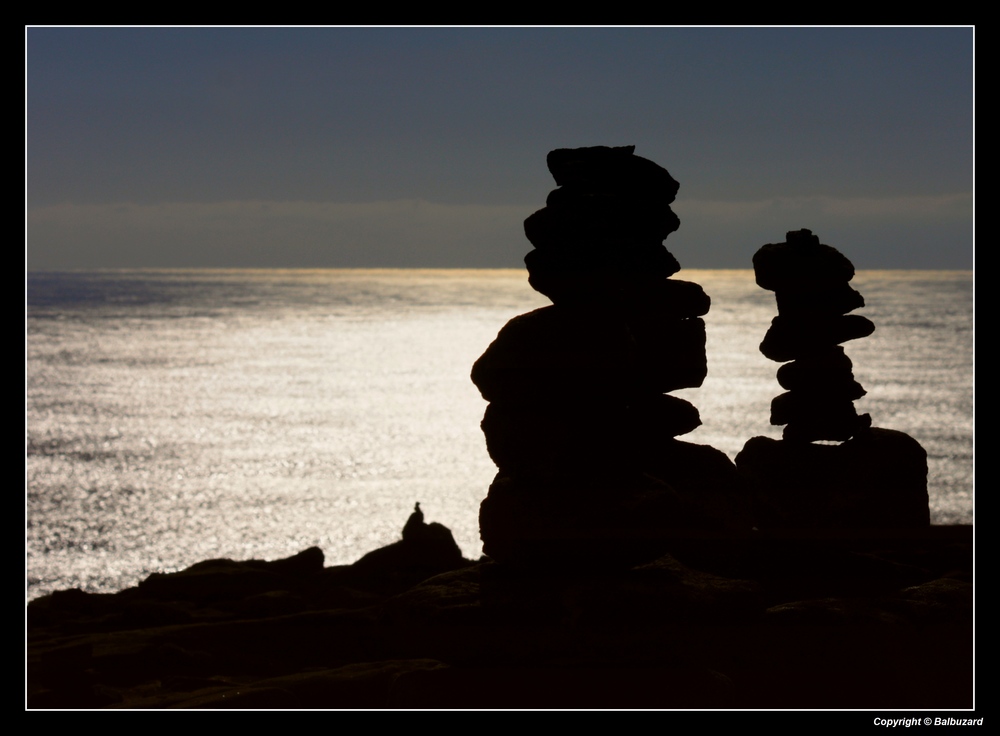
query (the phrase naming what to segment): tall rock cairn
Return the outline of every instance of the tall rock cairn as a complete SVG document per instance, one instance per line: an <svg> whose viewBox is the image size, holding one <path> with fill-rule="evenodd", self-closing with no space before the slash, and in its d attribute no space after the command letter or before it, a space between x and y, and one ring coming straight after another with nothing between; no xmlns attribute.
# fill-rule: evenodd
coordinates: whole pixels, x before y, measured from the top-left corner
<svg viewBox="0 0 1000 736"><path fill-rule="evenodd" d="M927 526L928 512L926 452L915 440L900 432L874 428L869 414L858 415L853 404L867 393L853 376L853 366L840 343L870 336L876 327L868 318L848 313L865 305L862 295L848 284L854 278L854 264L834 248L823 244L808 228L787 233L785 242L763 245L753 257L756 284L775 293L778 311L759 348L766 358L785 363L777 370L777 381L787 391L772 399L770 423L784 426L781 442L762 437L751 438L737 457L736 465L755 485L754 515L759 527L888 527ZM838 442L842 444L812 444L819 441Z"/></svg>
<svg viewBox="0 0 1000 736"><path fill-rule="evenodd" d="M661 243L680 223L670 207L679 185L664 168L633 153L635 146L556 149L546 159L558 187L548 195L546 206L525 220L525 233L535 248L525 258L530 285L553 301L553 305L511 319L472 369L472 379L489 403L482 425L490 455L500 469L479 514L485 553L502 562L528 562L549 554L571 551L592 560L633 561L654 553L656 531L671 526L719 523L720 512L711 502L689 501L685 480L737 473L729 460L713 449L673 440L701 425L697 408L667 392L700 385L707 373L704 316L711 302L699 285L669 278L681 267ZM699 463L711 466L707 473L694 472Z"/></svg>

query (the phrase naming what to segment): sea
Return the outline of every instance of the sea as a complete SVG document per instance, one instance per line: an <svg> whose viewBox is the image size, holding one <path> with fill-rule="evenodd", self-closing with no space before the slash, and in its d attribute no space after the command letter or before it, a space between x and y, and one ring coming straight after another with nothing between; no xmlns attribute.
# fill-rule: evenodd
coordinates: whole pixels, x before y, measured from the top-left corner
<svg viewBox="0 0 1000 736"><path fill-rule="evenodd" d="M510 318L550 303L529 287L524 270L143 270L32 272L26 276L26 598L68 588L110 593L135 584L153 572L172 572L209 558L277 559L317 545L330 565L351 563L367 552L396 540L417 501L428 520L447 525L467 558L481 555L477 511L495 473L479 426L486 404L469 378L471 366ZM861 313L877 325L873 336L844 344L858 380L869 392L855 404L877 426L905 431L928 451L931 516L933 524L971 524L974 518L973 273L968 271L859 271L852 284L867 300ZM757 287L750 270L683 270L673 278L699 282L713 300L707 321L708 376L701 388L673 392L698 406L703 424L681 440L716 446L733 459L750 436L780 437L781 428L769 425L769 401L782 391L774 378L778 365L762 357L757 348L776 312L773 294Z"/></svg>

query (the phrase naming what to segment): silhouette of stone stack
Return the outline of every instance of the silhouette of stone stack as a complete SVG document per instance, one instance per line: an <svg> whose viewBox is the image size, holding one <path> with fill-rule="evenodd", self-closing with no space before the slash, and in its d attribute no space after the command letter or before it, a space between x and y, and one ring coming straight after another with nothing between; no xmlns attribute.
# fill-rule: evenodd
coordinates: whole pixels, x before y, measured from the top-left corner
<svg viewBox="0 0 1000 736"><path fill-rule="evenodd" d="M871 423L869 415L857 416L853 402L867 393L854 378L851 363L840 344L849 340L866 337L874 331L875 325L865 317L847 313L864 306L863 296L848 285L854 275L854 265L836 249L820 243L818 237L806 229L787 233L785 243L763 245L753 258L757 285L775 292L778 312L759 349L769 359L780 362L791 361L778 370L778 383L788 391L774 399L771 408L771 424L785 426L782 437L807 441L822 440L847 440Z"/></svg>
<svg viewBox="0 0 1000 736"><path fill-rule="evenodd" d="M899 527L928 525L926 453L915 440L902 433L872 427L870 414L857 415L853 402L867 393L853 376L853 366L840 343L869 336L876 328L868 318L847 313L865 305L862 295L848 285L854 275L854 265L836 249L822 243L809 229L787 232L786 242L761 246L753 259L757 285L775 292L778 311L760 346L761 352L770 359L785 363L777 372L778 383L787 391L772 400L770 423L784 426L782 442L761 437L752 438L737 457L737 466L756 483L755 517L759 526ZM839 445L814 445L815 441L843 442Z"/></svg>
<svg viewBox="0 0 1000 736"><path fill-rule="evenodd" d="M479 514L485 552L498 561L522 562L569 549L592 560L631 561L655 552L665 528L732 524L732 505L722 499L738 475L729 459L715 449L674 440L701 425L697 409L688 402L665 394L676 389L700 386L706 374L704 315L711 300L697 284L669 279L680 267L661 242L680 225L670 207L679 186L664 168L633 154L634 147L558 149L548 155L547 164L559 187L549 195L546 206L525 220L525 233L535 247L525 258L531 286L553 300L553 305L511 319L473 368L472 378L489 404L482 424L489 453L500 469Z"/></svg>

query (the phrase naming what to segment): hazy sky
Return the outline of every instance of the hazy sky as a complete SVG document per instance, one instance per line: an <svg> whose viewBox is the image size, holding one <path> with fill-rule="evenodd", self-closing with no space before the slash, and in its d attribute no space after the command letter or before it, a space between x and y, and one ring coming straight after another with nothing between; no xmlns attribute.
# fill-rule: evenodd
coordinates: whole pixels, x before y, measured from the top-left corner
<svg viewBox="0 0 1000 736"><path fill-rule="evenodd" d="M971 268L973 255L973 28L484 28L162 29L27 28L26 33L27 264L30 269L151 266L185 267L518 266L530 248L521 224L555 186L544 161L551 148L635 144L637 153L665 166L681 186L674 208L683 224L665 243L685 268L746 268L759 245L782 240L787 230L808 227L849 256L858 268Z"/></svg>

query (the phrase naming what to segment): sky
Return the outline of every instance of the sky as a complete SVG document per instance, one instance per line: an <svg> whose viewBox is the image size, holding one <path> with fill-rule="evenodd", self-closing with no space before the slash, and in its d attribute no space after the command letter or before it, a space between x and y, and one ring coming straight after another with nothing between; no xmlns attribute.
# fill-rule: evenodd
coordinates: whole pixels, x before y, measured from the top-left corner
<svg viewBox="0 0 1000 736"><path fill-rule="evenodd" d="M750 268L752 255L763 243L783 241L786 231L808 227L862 268L973 268L974 28L68 28L26 27L26 263L28 270L153 267L519 267L530 249L521 225L555 186L544 159L555 148L624 144L668 169L681 186L674 207L682 226L664 243L685 268Z"/></svg>

